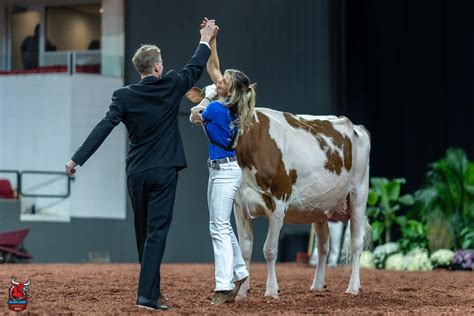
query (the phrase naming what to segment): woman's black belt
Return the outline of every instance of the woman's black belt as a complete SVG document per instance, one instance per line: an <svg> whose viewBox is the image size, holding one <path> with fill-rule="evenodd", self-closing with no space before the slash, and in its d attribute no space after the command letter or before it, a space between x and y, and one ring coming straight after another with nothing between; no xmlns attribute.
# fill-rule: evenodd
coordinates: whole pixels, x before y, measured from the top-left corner
<svg viewBox="0 0 474 316"><path fill-rule="evenodd" d="M215 169L219 169L218 168L220 164L229 163L237 160L235 155L230 157L227 157L219 159L212 160L208 160L208 166Z"/></svg>

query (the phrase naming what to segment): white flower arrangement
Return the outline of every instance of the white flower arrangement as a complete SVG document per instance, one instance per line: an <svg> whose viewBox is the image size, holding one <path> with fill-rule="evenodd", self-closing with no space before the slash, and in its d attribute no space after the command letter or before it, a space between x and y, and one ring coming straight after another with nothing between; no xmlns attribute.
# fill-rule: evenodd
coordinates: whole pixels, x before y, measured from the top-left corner
<svg viewBox="0 0 474 316"><path fill-rule="evenodd" d="M400 248L398 244L393 242L390 242L385 244L378 246L374 249L373 256L374 261L376 268L381 269L385 268L385 262L388 256L389 256L400 251Z"/></svg>
<svg viewBox="0 0 474 316"><path fill-rule="evenodd" d="M439 249L431 254L430 258L431 264L432 262L433 267L437 268L438 267L443 268L447 268L451 267L454 255L454 252L450 250L446 249Z"/></svg>
<svg viewBox="0 0 474 316"><path fill-rule="evenodd" d="M430 271L434 268L428 256L428 253L426 249L424 249L416 248L408 253L406 257L407 264L406 265L406 270L409 271Z"/></svg>
<svg viewBox="0 0 474 316"><path fill-rule="evenodd" d="M399 252L388 256L385 262L385 268L388 270L402 271L405 270L406 263L405 256L401 253Z"/></svg>
<svg viewBox="0 0 474 316"><path fill-rule="evenodd" d="M370 251L363 251L361 255L360 262L360 267L363 268L375 269L374 258L373 253Z"/></svg>

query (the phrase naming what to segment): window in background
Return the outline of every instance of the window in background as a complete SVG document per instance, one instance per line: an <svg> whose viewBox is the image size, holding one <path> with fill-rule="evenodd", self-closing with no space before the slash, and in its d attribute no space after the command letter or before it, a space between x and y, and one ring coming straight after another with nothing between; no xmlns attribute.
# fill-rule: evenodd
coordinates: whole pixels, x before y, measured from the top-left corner
<svg viewBox="0 0 474 316"><path fill-rule="evenodd" d="M46 5L44 0L11 0L10 4L4 5L0 4L0 75L6 74L43 73L59 73L66 72L72 75L78 72L94 73L119 77L123 76L124 28L124 0L56 0L54 4ZM23 3L31 3L31 5L23 5ZM86 1L90 4L82 4Z"/></svg>
<svg viewBox="0 0 474 316"><path fill-rule="evenodd" d="M85 5L51 6L46 7L46 33L47 37L56 47L56 52L45 53L44 67L68 65L72 62L76 65L74 72L83 72L100 73L100 66L101 62L100 58L101 22L101 4L89 4ZM74 52L72 57L69 52ZM71 62L70 58L74 59Z"/></svg>
<svg viewBox="0 0 474 316"><path fill-rule="evenodd" d="M38 26L40 22L40 11L25 7L14 7L11 16L11 70L17 70L30 69L38 67L39 53L39 39L40 35Z"/></svg>
<svg viewBox="0 0 474 316"><path fill-rule="evenodd" d="M46 7L46 20L47 24L46 33L47 37L56 47L58 51L80 51L92 49L100 49L101 29L101 4L89 4L87 5L51 6Z"/></svg>

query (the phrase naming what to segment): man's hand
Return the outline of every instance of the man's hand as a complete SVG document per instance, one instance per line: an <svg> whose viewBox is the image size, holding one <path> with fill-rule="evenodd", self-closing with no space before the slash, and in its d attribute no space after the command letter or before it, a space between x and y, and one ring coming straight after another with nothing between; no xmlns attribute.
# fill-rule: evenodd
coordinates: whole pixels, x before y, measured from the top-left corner
<svg viewBox="0 0 474 316"><path fill-rule="evenodd" d="M72 160L68 161L65 167L65 173L70 176L74 176L75 172L76 172L75 168L77 165L77 163Z"/></svg>
<svg viewBox="0 0 474 316"><path fill-rule="evenodd" d="M200 32L201 36L201 41L203 41L209 43L216 36L218 31L219 31L219 27L215 24L215 20L210 20L206 18L205 17L203 21L201 24L201 28Z"/></svg>

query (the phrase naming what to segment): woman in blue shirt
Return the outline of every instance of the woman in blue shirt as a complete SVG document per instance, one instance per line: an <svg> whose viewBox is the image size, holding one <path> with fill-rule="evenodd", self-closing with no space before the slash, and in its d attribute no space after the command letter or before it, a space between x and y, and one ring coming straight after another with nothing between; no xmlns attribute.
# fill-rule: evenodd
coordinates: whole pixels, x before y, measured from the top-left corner
<svg viewBox="0 0 474 316"><path fill-rule="evenodd" d="M210 140L209 151L209 160L208 203L210 215L210 232L214 250L215 264L215 294L211 303L217 305L234 300L241 286L249 274L242 256L239 245L230 221L235 195L239 189L242 175L241 170L236 160L234 144L239 133L244 133L250 125L254 112L256 92L250 84L249 78L241 71L230 69L221 74L215 37L211 43L211 55L207 65L208 73L215 84L219 100L210 103L202 114L206 132ZM207 24L207 18L202 25Z"/></svg>

